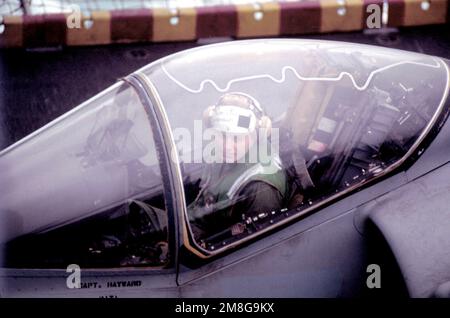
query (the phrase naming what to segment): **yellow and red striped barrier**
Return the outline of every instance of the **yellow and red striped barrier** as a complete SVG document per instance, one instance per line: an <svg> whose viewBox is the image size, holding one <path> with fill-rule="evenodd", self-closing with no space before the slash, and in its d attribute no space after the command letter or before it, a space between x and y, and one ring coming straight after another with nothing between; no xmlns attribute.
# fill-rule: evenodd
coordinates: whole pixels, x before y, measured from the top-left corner
<svg viewBox="0 0 450 318"><path fill-rule="evenodd" d="M389 0L389 25L397 27L400 26L413 26L450 23L449 12L449 0Z"/></svg>
<svg viewBox="0 0 450 318"><path fill-rule="evenodd" d="M259 4L235 5L174 9L145 9L102 11L94 11L88 16L81 16L81 28L69 28L67 24L68 14L27 15L21 16L7 16L3 17L4 31L0 36L0 47L31 47L65 45L70 46L111 44L112 43L184 41L210 37L233 37L237 38L266 37L320 33L354 31L362 30L367 27L366 22L370 14L367 10L368 5L375 4L382 8L383 0L304 0L295 2L267 2ZM449 0L389 0L389 26L398 27L449 23Z"/></svg>

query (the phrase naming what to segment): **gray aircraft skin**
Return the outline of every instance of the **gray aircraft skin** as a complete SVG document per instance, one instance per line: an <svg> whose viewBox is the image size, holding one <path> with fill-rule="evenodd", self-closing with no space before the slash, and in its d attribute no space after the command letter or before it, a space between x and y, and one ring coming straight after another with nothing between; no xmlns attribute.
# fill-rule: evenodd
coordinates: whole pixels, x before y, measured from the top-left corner
<svg viewBox="0 0 450 318"><path fill-rule="evenodd" d="M0 297L6 297L427 297L450 297L450 195L450 176L449 61L438 57L364 45L326 41L279 39L264 39L210 45L181 52L152 63L0 153L0 213L2 256L0 275ZM279 131L280 155L284 172L289 168L289 159L300 150L302 160L288 180L298 178L302 200L248 217L242 210L241 232L236 233L228 229L201 238L195 234L189 208L196 195L204 164L189 155L197 150L180 138L180 132L192 132L195 140L196 119L202 121L202 112L226 92L244 92L258 100L272 121L271 129ZM128 235L111 234L105 224L121 224L126 233L137 233L133 225L123 225L134 209L151 218L130 243ZM73 285L71 263L81 267L80 285Z"/></svg>

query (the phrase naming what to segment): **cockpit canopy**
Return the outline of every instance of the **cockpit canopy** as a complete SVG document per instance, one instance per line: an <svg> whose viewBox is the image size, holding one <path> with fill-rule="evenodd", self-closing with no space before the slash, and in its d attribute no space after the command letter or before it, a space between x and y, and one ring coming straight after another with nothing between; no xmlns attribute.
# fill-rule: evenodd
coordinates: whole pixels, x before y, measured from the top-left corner
<svg viewBox="0 0 450 318"><path fill-rule="evenodd" d="M159 266L169 260L168 243L173 231L185 231L183 244L198 256L209 257L313 211L393 171L408 159L421 153L425 137L445 120L449 78L447 62L440 58L390 49L336 42L278 39L239 41L201 47L175 54L152 63L58 119L0 153L0 222L4 227L2 243L31 235L32 239L15 244L23 249L35 249L35 253L13 253L19 255L51 255L63 251L66 245L80 242L64 239L68 232L63 229L70 224L70 236L79 231L85 238L71 255L49 258L78 263L75 254L92 266L143 264ZM175 215L181 221L179 229L169 228ZM79 225L94 217L96 226ZM25 264L27 260L17 259L10 264ZM255 139L245 135L258 129ZM138 261L129 258L136 253L142 254ZM234 147L226 148L231 135ZM235 145L244 145L240 156Z"/></svg>
<svg viewBox="0 0 450 318"><path fill-rule="evenodd" d="M191 186L198 184L206 192L204 171L207 166L205 152L211 142L210 136L203 135L205 109L216 104L224 94L235 92L246 94L255 99L271 121L270 145L274 145L287 181L287 190L278 208L273 211L239 211L237 217L229 222L219 221L222 226L208 234L212 239L197 237L198 245L209 252L232 245L244 237L251 236L275 225L285 219L281 211L296 209L302 214L340 195L392 170L412 154L440 113L448 92L448 67L442 59L390 49L336 42L277 39L233 42L194 49L163 59L141 70L153 84L161 102L164 106L175 141L182 170L188 208L197 199ZM217 233L232 228L247 219L246 229L240 234L216 237ZM236 204L230 197L224 198L231 206ZM205 218L215 214L214 208Z"/></svg>

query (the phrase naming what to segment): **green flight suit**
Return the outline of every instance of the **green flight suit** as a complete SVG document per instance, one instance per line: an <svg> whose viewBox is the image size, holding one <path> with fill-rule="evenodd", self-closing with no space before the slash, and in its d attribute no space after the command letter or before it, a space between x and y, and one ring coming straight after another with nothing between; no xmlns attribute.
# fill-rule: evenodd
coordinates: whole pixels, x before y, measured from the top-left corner
<svg viewBox="0 0 450 318"><path fill-rule="evenodd" d="M257 215L262 212L268 212L282 208L287 191L287 179L278 157L265 166L259 163L233 163L211 164L207 166L203 175L200 194L188 207L189 219L196 237L209 236L227 228L240 221L243 213L247 216Z"/></svg>

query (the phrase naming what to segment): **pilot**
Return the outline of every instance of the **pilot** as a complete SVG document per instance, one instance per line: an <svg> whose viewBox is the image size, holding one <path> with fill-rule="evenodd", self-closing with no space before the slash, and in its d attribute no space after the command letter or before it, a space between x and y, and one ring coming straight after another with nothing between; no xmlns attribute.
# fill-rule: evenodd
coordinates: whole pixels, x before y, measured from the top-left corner
<svg viewBox="0 0 450 318"><path fill-rule="evenodd" d="M188 207L189 218L191 222L191 227L197 239L205 238L225 230L231 227L233 236L241 233L245 230L239 224L243 218L254 217L262 213L267 213L282 208L287 185L286 177L281 167L279 155L275 153L267 154L268 158L262 159L257 147L261 145L267 146L272 127L271 120L264 112L257 100L249 95L239 92L223 94L216 104L207 108L203 115L204 126L215 131L217 149L222 149L222 160L206 164L200 184L200 190L196 198ZM266 143L260 143L261 138L265 138Z"/></svg>

